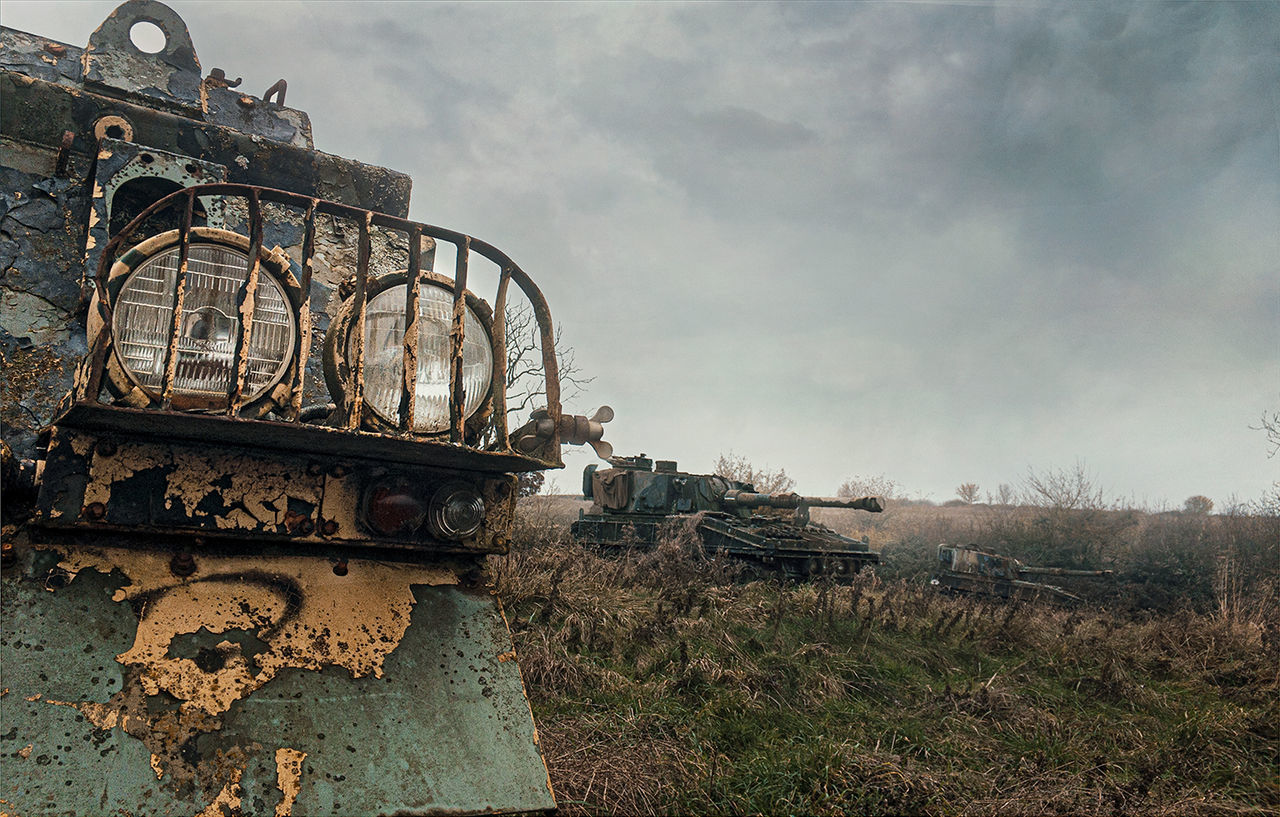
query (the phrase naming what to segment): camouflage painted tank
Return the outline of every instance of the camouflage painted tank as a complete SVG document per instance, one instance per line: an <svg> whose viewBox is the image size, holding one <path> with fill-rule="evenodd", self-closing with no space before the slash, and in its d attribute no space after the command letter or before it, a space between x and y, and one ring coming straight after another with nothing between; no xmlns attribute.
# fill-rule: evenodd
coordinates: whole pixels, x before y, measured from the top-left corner
<svg viewBox="0 0 1280 817"><path fill-rule="evenodd" d="M973 546L955 546L941 543L938 547L938 572L931 580L931 585L948 592L974 594L1027 601L1039 601L1068 606L1079 603L1082 598L1060 587L1037 582L1024 580L1024 576L1054 576L1097 577L1111 575L1112 570L1091 570L1029 566L1011 557L982 551Z"/></svg>
<svg viewBox="0 0 1280 817"><path fill-rule="evenodd" d="M0 721L5 725L2 812L18 814L455 814L546 810L555 805L505 619L480 574L485 554L506 552L515 508L517 474L560 466L560 443L599 441L600 424L561 414L550 311L532 279L501 251L478 238L408 220L410 181L402 173L315 151L307 114L284 106L283 80L256 98L216 68L204 76L185 24L155 0L130 0L111 13L82 48L6 28L0 34L0 253L0 345L3 349L4 506ZM517 433L506 426L504 309L516 292L531 305L542 340L547 408ZM468 269L489 264L499 284L490 303L467 289ZM158 25L166 41L154 55L132 45L132 26ZM453 247L447 275L434 270L435 250Z"/></svg>
<svg viewBox="0 0 1280 817"><path fill-rule="evenodd" d="M809 520L810 507L850 508L875 513L883 510L881 500L875 497L848 499L799 496L793 493L757 493L750 484L715 475L681 473L673 461L654 461L643 456L609 458L611 468L586 467L583 480L583 496L594 501L590 511L582 511L570 529L576 541L606 551L654 547L663 525L675 519L697 516L697 530L707 553L732 555L759 568L797 578L852 576L864 566L879 563L879 553L871 551L867 541L847 538ZM770 509L794 511L790 519L769 513Z"/></svg>

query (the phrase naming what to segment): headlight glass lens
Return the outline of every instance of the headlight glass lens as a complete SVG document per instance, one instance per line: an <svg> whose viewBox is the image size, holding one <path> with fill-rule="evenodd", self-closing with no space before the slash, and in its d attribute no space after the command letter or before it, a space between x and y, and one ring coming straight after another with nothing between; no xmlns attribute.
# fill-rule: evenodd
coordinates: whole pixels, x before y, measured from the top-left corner
<svg viewBox="0 0 1280 817"><path fill-rule="evenodd" d="M461 484L448 484L438 489L430 500L428 514L428 526L434 535L443 539L459 541L472 536L480 529L485 517L485 510L482 498L476 490L470 486Z"/></svg>
<svg viewBox="0 0 1280 817"><path fill-rule="evenodd" d="M413 431L434 433L446 430L449 424L449 368L453 293L431 283L420 286L416 389ZM385 289L370 300L366 307L365 336L366 351L364 373L365 401L383 420L393 424L398 421L403 375L406 285L402 284ZM463 359L464 416L469 417L479 409L487 395L492 377L492 351L486 328L468 305L465 315ZM348 359L354 359L353 350L348 348Z"/></svg>
<svg viewBox="0 0 1280 817"><path fill-rule="evenodd" d="M233 352L240 330L236 300L248 266L248 254L222 245L192 243L189 250L182 322L176 348L175 394L209 397L227 395L233 385ZM117 353L126 370L143 389L158 395L163 383L165 350L171 337L174 297L177 287L179 249L175 245L145 260L126 280L115 303L112 330ZM244 353L248 363L244 391L250 401L262 395L283 376L292 355L296 333L295 317L282 287L265 269L260 268L250 338Z"/></svg>

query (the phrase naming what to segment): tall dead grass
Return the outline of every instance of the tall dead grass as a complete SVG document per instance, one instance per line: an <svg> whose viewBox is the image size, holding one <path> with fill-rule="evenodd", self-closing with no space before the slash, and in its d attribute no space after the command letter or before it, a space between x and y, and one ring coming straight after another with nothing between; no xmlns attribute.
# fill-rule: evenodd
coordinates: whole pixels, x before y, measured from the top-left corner
<svg viewBox="0 0 1280 817"><path fill-rule="evenodd" d="M912 578L887 578L865 571L846 585L750 580L736 564L706 558L690 521L673 525L654 550L607 559L572 544L553 515L528 514L510 555L491 559L491 574L504 600L561 810L567 814L733 813L1140 814L1260 813L1280 806L1280 704L1280 614L1275 583L1234 589L1223 607L1134 614L1100 607L1046 609L940 596Z"/></svg>

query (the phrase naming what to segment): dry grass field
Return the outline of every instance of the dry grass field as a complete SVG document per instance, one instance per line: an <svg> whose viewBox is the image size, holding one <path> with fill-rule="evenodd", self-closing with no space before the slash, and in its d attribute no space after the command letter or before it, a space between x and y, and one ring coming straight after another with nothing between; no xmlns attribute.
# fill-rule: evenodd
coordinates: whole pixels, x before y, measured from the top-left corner
<svg viewBox="0 0 1280 817"><path fill-rule="evenodd" d="M748 580L737 564L705 558L691 527L676 523L656 551L607 560L568 541L567 525L587 503L572 497L535 497L522 501L520 529L512 554L491 559L490 572L510 621L560 807L564 814L1274 814L1280 807L1280 519L1272 516L1186 516L1117 511L1052 520L1036 509L900 507L883 515L823 514L830 526L870 538L886 562L845 585ZM1058 564L1081 560L1118 570L1087 606L1073 611L937 596L923 580L938 541L1000 545L1026 559ZM1053 538L1071 533L1066 549L1052 552Z"/></svg>

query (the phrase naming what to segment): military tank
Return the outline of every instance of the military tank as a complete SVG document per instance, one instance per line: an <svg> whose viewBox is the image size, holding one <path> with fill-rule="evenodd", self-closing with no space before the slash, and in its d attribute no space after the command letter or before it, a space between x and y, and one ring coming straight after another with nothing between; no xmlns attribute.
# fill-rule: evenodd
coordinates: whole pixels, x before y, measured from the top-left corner
<svg viewBox="0 0 1280 817"><path fill-rule="evenodd" d="M868 541L848 538L809 520L810 507L850 508L875 513L884 509L878 497L846 498L807 497L792 493L759 493L751 484L719 476L679 472L676 461L653 460L641 454L635 457L608 457L611 467L602 469L593 463L583 471L583 496L593 501L592 509L580 511L578 520L571 525L571 533L578 542L605 552L653 549L664 525L675 519L697 517L697 530L706 553L734 556L761 569L801 580L821 576L850 577L866 565L879 563L880 555L870 549ZM790 519L776 512L791 509Z"/></svg>
<svg viewBox="0 0 1280 817"><path fill-rule="evenodd" d="M946 592L971 594L1026 601L1046 602L1063 606L1072 606L1081 602L1083 598L1060 587L1033 581L1026 581L1022 577L1030 575L1092 577L1111 575L1111 570L1072 569L1056 567L1029 566L1012 557L983 551L972 545L958 545L939 544L938 549L939 572L931 579L931 585Z"/></svg>

